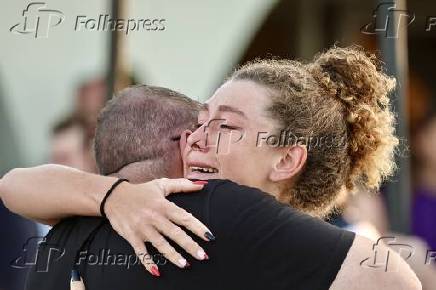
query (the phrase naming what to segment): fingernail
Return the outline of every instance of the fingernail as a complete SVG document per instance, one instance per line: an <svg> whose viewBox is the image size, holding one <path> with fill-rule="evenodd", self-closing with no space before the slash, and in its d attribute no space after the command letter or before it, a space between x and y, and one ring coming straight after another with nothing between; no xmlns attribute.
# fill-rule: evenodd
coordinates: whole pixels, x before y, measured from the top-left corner
<svg viewBox="0 0 436 290"><path fill-rule="evenodd" d="M209 182L207 181L202 180L199 180L192 182L197 185L205 185Z"/></svg>
<svg viewBox="0 0 436 290"><path fill-rule="evenodd" d="M71 281L80 281L81 279L79 272L76 270L72 270L71 273Z"/></svg>
<svg viewBox="0 0 436 290"><path fill-rule="evenodd" d="M197 255L201 260L208 259L208 257L206 253L204 252L205 251L201 249L197 251Z"/></svg>
<svg viewBox="0 0 436 290"><path fill-rule="evenodd" d="M182 258L178 260L179 265L183 268L185 268L187 265L188 264L186 259Z"/></svg>
<svg viewBox="0 0 436 290"><path fill-rule="evenodd" d="M215 236L210 232L206 232L204 235L208 240L213 241L215 240Z"/></svg>
<svg viewBox="0 0 436 290"><path fill-rule="evenodd" d="M189 262L186 262L185 268L187 268L191 266Z"/></svg>
<svg viewBox="0 0 436 290"><path fill-rule="evenodd" d="M160 275L160 273L156 265L153 265L151 268L151 273L154 277L155 276L159 277Z"/></svg>

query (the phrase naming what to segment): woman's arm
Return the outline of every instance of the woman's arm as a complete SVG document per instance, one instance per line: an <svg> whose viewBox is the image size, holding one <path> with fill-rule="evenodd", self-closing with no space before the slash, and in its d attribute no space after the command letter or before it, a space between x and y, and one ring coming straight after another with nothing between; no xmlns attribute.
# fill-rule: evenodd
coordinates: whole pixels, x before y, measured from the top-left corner
<svg viewBox="0 0 436 290"><path fill-rule="evenodd" d="M99 216L99 205L105 193L117 179L113 177L101 176L80 171L69 167L58 165L49 164L30 168L21 168L13 169L4 176L0 185L0 197L7 208L11 211L30 219L48 221L50 225L56 223L62 218L75 215L90 216Z"/></svg>
<svg viewBox="0 0 436 290"><path fill-rule="evenodd" d="M194 183L186 179L169 179L161 178L142 184L121 183L107 200L105 208L106 215L114 229L128 241L138 255L145 255L147 251L143 241L149 241L162 253L167 253L166 257L176 265L183 268L186 261L167 241L164 236L173 240L194 257L202 261L207 257L201 247L188 235L178 225L185 227L206 241L214 239L208 228L192 215L165 198L170 193L196 191L202 189L203 185ZM0 180L0 196L3 202L11 211L34 220L43 221L53 224L65 217L74 215L91 216L100 216L99 210L100 204L106 192L117 179L83 172L72 168L58 165L44 165L32 168L13 169ZM151 265L147 263L146 268L151 272Z"/></svg>
<svg viewBox="0 0 436 290"><path fill-rule="evenodd" d="M329 289L332 290L358 290L375 289L398 290L422 290L422 285L414 272L398 253L381 243L377 242L377 249L375 250L374 246L375 242L361 236L356 235L352 245L335 279ZM378 256L378 261L379 265L373 265L375 260L374 255ZM380 267L380 263L385 263L383 267Z"/></svg>

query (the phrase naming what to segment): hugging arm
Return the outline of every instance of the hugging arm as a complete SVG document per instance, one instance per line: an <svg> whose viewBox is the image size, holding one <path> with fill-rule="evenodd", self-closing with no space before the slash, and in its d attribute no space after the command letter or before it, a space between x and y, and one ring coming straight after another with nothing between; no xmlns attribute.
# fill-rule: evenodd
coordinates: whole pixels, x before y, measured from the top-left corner
<svg viewBox="0 0 436 290"><path fill-rule="evenodd" d="M88 173L65 166L48 164L31 168L16 168L7 173L2 179L0 186L0 197L7 208L13 212L33 220L52 225L56 223L61 219L66 217L75 215L92 216L99 216L99 204L103 198L105 193L117 179L113 177L106 177Z"/></svg>
<svg viewBox="0 0 436 290"><path fill-rule="evenodd" d="M138 255L142 255L147 252L144 241L149 241L162 253L168 253L167 258L178 266L183 267L184 260L180 254L176 252L163 236L172 239L190 254L200 260L204 259L204 252L196 242L178 226L183 226L206 241L210 240L213 236L204 224L189 213L166 199L169 194L176 192L183 192L196 191L202 189L203 185L196 184L186 179L167 179L163 178L140 184L131 184L125 181L117 187L108 199L105 206L105 213L115 231L128 241ZM92 216L100 216L99 206L105 194L118 178L87 173L68 167L50 164L29 168L13 169L0 180L0 197L7 208L16 213L31 219L55 225L60 219L73 215Z"/></svg>

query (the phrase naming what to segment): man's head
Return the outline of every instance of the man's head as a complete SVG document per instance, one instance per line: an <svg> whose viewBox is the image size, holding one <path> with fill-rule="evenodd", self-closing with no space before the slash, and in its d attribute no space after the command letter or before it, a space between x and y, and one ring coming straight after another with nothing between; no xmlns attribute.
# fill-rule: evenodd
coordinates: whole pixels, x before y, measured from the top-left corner
<svg viewBox="0 0 436 290"><path fill-rule="evenodd" d="M143 182L152 178L169 177L183 177L183 170L179 142L182 132L187 129L193 129L197 121L197 117L200 104L180 93L165 88L141 85L127 88L121 91L107 104L98 117L95 139L95 152L97 164L101 174L107 175L116 173L124 177L129 178L131 182Z"/></svg>

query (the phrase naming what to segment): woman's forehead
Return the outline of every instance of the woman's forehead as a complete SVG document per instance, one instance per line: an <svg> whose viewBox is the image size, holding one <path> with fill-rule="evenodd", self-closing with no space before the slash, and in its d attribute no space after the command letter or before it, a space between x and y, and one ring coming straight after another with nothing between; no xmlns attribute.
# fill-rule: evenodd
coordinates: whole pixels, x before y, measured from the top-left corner
<svg viewBox="0 0 436 290"><path fill-rule="evenodd" d="M243 80L239 81L231 81L224 83L221 87L217 89L213 96L206 101L205 105L205 109L211 111L218 111L220 108L225 107L232 109L235 111L240 111L248 115L257 115L262 114L270 103L270 99L268 95L268 91L262 86L250 81Z"/></svg>

